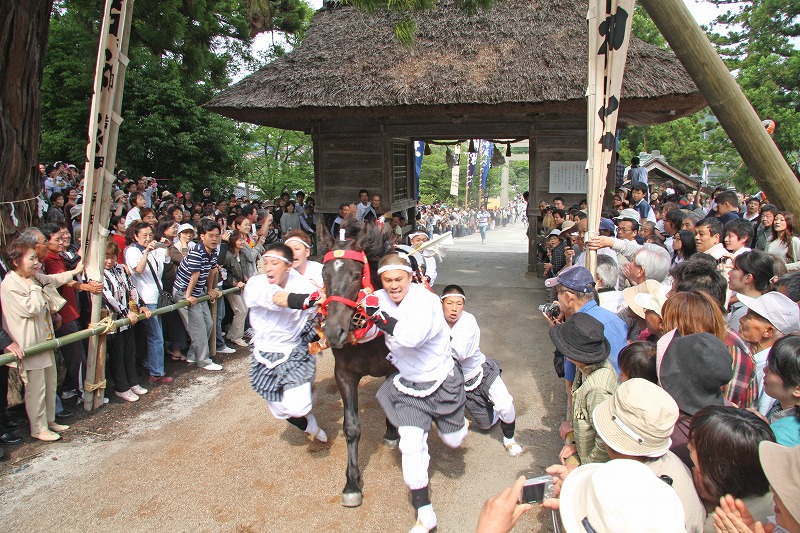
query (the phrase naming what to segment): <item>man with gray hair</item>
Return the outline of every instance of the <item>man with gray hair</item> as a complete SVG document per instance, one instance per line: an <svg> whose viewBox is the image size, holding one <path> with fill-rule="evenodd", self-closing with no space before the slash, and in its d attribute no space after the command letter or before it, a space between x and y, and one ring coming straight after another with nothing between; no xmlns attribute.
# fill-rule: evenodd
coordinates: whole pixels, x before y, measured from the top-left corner
<svg viewBox="0 0 800 533"><path fill-rule="evenodd" d="M609 255L597 254L597 264L595 277L596 287L600 307L616 313L625 307L625 303L621 291L617 290L619 271L615 258Z"/></svg>
<svg viewBox="0 0 800 533"><path fill-rule="evenodd" d="M663 283L669 272L671 258L665 248L655 244L645 243L633 256L632 260L623 270L623 274L628 281L633 285L638 285L649 279Z"/></svg>

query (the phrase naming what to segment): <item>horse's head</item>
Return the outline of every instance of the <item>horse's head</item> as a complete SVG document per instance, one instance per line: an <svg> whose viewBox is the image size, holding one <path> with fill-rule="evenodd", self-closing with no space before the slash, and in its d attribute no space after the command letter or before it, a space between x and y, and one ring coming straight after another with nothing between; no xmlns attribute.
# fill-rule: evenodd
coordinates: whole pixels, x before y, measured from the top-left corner
<svg viewBox="0 0 800 533"><path fill-rule="evenodd" d="M333 348L341 348L347 340L350 332L353 328L356 309L354 304L360 291L370 279L374 283L379 283L378 279L372 277L371 266L390 249L388 237L377 225L369 223L361 227L357 221L347 221L343 226L344 232L352 237L344 241L334 241L326 230L319 231L321 250L326 256L322 272L326 295L330 299L326 302L327 312L323 330L329 343ZM336 254L337 250L352 252Z"/></svg>

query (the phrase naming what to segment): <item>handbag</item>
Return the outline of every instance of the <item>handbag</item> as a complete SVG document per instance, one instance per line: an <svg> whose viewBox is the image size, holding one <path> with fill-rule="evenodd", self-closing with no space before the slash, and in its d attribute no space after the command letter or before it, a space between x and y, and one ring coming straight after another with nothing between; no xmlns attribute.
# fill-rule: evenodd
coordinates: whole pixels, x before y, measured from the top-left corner
<svg viewBox="0 0 800 533"><path fill-rule="evenodd" d="M147 260L147 263L158 289L158 294L157 307L159 308L174 304L175 302L172 294L164 290L158 277L149 260Z"/></svg>

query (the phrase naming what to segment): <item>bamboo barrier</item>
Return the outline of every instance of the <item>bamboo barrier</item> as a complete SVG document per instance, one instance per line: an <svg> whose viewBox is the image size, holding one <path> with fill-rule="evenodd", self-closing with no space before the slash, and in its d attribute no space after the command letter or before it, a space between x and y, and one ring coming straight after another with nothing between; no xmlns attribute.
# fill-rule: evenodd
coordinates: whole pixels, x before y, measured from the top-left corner
<svg viewBox="0 0 800 533"><path fill-rule="evenodd" d="M95 336L108 333L107 327L104 325L93 327L55 339L30 346L24 349L24 356L26 357L35 355ZM153 317L168 313L183 308L191 306L189 300L183 300L174 304L157 309L151 312ZM16 361L16 357L10 353L5 353L0 356L0 365L5 365ZM130 325L130 320L126 318L113 321L116 328ZM238 287L231 288L222 290L220 297L240 291ZM207 294L197 299L197 304L207 302L210 298ZM140 320L145 320L143 312L138 315Z"/></svg>

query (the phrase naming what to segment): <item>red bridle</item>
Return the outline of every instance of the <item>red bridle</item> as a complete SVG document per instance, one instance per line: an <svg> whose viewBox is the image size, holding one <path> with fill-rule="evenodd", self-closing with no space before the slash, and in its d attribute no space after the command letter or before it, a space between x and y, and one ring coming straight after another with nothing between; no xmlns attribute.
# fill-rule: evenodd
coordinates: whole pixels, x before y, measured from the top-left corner
<svg viewBox="0 0 800 533"><path fill-rule="evenodd" d="M374 292L374 288L372 284L369 262L364 251L344 250L331 250L323 257L323 264L336 259L349 259L363 263L361 283L361 288L355 301L336 295L327 296L326 300L319 306L321 313L327 314L327 307L330 301L342 303L357 310L361 305L365 296Z"/></svg>

